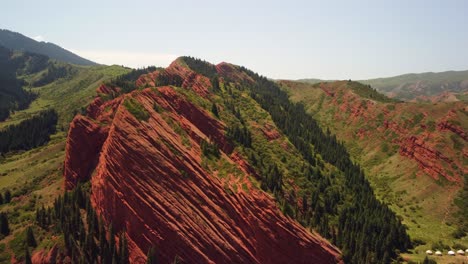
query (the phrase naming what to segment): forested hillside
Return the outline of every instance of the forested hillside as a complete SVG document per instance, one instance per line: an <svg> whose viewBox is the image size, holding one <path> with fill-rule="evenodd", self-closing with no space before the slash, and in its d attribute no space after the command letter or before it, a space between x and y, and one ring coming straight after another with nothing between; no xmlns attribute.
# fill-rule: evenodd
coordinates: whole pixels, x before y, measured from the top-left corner
<svg viewBox="0 0 468 264"><path fill-rule="evenodd" d="M53 43L45 42L39 42L23 35L19 33L3 29L0 29L0 45L13 50L24 52L28 52L45 55L51 58L62 62L74 64L79 65L96 65L96 63L81 57Z"/></svg>

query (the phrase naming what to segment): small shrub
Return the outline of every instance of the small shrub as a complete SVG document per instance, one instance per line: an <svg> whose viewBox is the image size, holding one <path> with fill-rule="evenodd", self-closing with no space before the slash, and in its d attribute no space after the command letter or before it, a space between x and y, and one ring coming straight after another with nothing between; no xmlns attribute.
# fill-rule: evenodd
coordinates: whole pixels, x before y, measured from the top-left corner
<svg viewBox="0 0 468 264"><path fill-rule="evenodd" d="M148 121L148 120L150 116L149 114L143 106L134 99L133 98L125 100L124 105L129 112L137 119L140 121Z"/></svg>
<svg viewBox="0 0 468 264"><path fill-rule="evenodd" d="M426 125L428 129L430 132L434 132L435 130L435 122L431 120L432 121L428 121Z"/></svg>

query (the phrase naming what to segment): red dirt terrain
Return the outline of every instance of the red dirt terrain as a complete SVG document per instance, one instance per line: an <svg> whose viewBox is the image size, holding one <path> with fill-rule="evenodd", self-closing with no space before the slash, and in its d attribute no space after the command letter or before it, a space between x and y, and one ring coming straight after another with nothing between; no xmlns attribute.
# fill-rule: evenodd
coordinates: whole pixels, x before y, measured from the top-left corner
<svg viewBox="0 0 468 264"><path fill-rule="evenodd" d="M193 103L171 86L138 90L106 102L98 98L89 106L87 116L77 115L70 126L66 150L66 158L64 172L66 189L72 189L78 181L91 179L91 198L93 206L107 224L112 223L116 230L126 232L131 263L145 263L147 250L153 246L157 249L159 263L171 263L176 256L185 263L341 263L340 252L322 237L307 230L290 218L283 215L271 196L256 188L248 181L247 190L240 188L251 175L255 178L255 171L242 156L235 152L225 136L225 125L216 119L208 112ZM242 183L233 177L221 179L202 166L202 151L200 145L202 139L214 142L220 147L221 158L238 167L247 176ZM211 83L208 79L191 71L176 61L165 72L182 76L184 88L192 89L201 96L208 96ZM128 100L139 106L140 110L148 114L147 120L137 119L124 103ZM149 83L157 76L158 72L139 78L140 84ZM104 93L110 89L100 86L99 93ZM267 130L272 136L274 131ZM218 69L227 68L220 65Z"/></svg>

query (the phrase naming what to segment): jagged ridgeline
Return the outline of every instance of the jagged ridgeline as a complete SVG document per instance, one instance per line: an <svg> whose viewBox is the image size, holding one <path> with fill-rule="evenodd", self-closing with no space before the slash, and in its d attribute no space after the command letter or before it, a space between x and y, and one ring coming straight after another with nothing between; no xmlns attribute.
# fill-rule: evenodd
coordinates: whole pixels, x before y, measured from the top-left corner
<svg viewBox="0 0 468 264"><path fill-rule="evenodd" d="M291 195L281 189L283 177L274 164L269 164L267 169L259 168L263 172L262 179L262 188L274 193L280 204L289 203L289 206L283 206L285 213L296 217L302 224L313 228L341 248L346 262L351 263L388 263L397 258L399 252L403 252L411 247L411 242L405 227L400 220L388 206L378 201L363 171L358 164L352 162L349 154L343 144L337 141L335 136L323 131L313 117L306 113L303 105L293 103L288 99L288 95L274 82L243 67L236 68L247 75L255 82L243 81L238 88L243 89L248 89L252 98L256 101L269 113L276 124L310 164L303 171L307 179L313 183L302 198L302 208L298 208L298 199L291 199ZM216 68L209 63L189 57L183 57L184 62L193 70L213 79L217 75ZM332 177L325 177L315 167L324 161L337 167L341 171ZM232 133L241 129L228 129L230 136L236 134L238 138L245 138L238 132ZM257 155L249 155L251 164L259 164ZM230 81L238 81L225 78L225 82Z"/></svg>

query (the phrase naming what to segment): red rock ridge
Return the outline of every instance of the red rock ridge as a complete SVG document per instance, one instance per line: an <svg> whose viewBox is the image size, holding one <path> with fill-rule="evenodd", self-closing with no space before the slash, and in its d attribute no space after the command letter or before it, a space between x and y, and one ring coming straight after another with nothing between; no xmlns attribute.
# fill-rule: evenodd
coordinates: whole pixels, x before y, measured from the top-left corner
<svg viewBox="0 0 468 264"><path fill-rule="evenodd" d="M437 128L442 131L446 131L444 130L450 131L456 134L466 141L468 140L467 132L458 126L455 125L447 121L443 121L439 123L438 122Z"/></svg>
<svg viewBox="0 0 468 264"><path fill-rule="evenodd" d="M181 64L180 60L176 60L170 64L165 70L166 74L174 76L179 76L183 79L182 88L190 88L198 94L204 97L208 95L208 89L211 88L211 81L206 77L202 75L197 73L186 66Z"/></svg>
<svg viewBox="0 0 468 264"><path fill-rule="evenodd" d="M270 141L277 139L281 136L279 132L271 126L266 124L266 125L261 128L261 130L267 139Z"/></svg>
<svg viewBox="0 0 468 264"><path fill-rule="evenodd" d="M251 77L235 68L236 66L233 65L225 62L222 62L217 65L216 64L216 69L220 76L223 76L231 80L238 82L244 82L244 81L248 82L252 84L254 83L254 81Z"/></svg>
<svg viewBox="0 0 468 264"><path fill-rule="evenodd" d="M65 256L59 252L59 248L55 245L49 250L41 250L37 251L32 255L31 260L33 264L40 264L59 263L63 263L63 260L67 257Z"/></svg>
<svg viewBox="0 0 468 264"><path fill-rule="evenodd" d="M431 175L434 179L438 179L440 174L441 175L450 181L457 182L461 183L459 178L454 177L450 176L447 172L442 166L440 160L441 160L449 164L453 161L446 157L441 153L428 147L423 140L413 136L408 138L401 142L400 147L400 154L415 160L420 168L429 175Z"/></svg>
<svg viewBox="0 0 468 264"><path fill-rule="evenodd" d="M160 263L170 263L177 256L186 263L342 263L339 251L318 235L310 233L297 223L281 213L272 197L253 187L247 192L228 190L221 180L202 166L200 139L210 138L221 146L222 158L239 165L239 169L248 175L253 170L239 154L228 155L232 150L224 136L224 124L213 118L210 113L192 104L169 87L162 87L156 92L150 89L138 91L98 106L92 113L95 120L110 120L109 124L97 125L89 117L77 116L72 123L66 148L65 179L67 188L73 187L78 179L86 179L95 167L95 172L91 179L92 191L91 199L94 207L107 223L112 223L117 230L126 230L129 243L130 259L132 263L145 263L147 250L152 246L157 247ZM121 102L129 97L134 98L150 115L148 122L137 120ZM169 119L181 126L187 137L176 132ZM152 107L155 103L164 110L157 111ZM97 156L99 160L96 167L94 162ZM205 87L197 92L207 91ZM112 110L107 110L109 105L113 106Z"/></svg>

